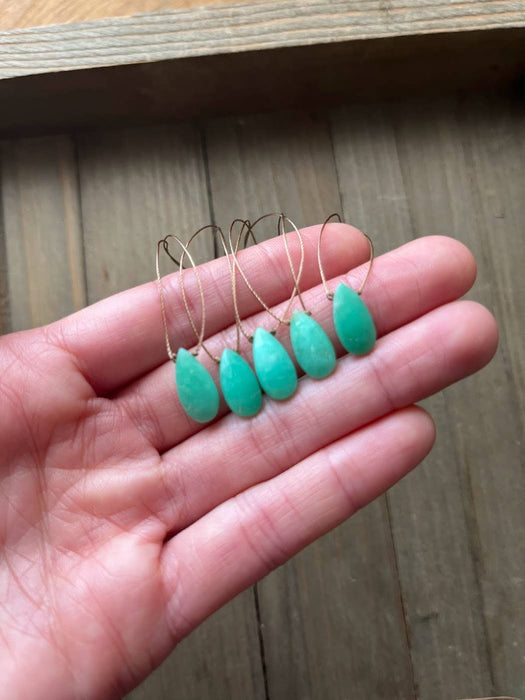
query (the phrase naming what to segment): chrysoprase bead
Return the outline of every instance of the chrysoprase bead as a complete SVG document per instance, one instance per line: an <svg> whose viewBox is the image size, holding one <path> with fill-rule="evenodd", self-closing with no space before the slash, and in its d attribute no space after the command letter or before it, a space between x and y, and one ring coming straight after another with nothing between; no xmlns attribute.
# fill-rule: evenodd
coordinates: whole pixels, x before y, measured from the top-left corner
<svg viewBox="0 0 525 700"><path fill-rule="evenodd" d="M344 348L350 353L357 355L364 355L371 351L376 341L376 329L369 310L359 295L345 284L340 283L335 292L333 302L333 317L336 333Z"/></svg>
<svg viewBox="0 0 525 700"><path fill-rule="evenodd" d="M324 378L331 374L335 367L336 361L336 354L331 340L319 324L308 314L302 311L297 310L292 314L290 329L290 336L293 349L298 363L305 373L314 378Z"/></svg>
<svg viewBox="0 0 525 700"><path fill-rule="evenodd" d="M220 379L222 391L226 402L231 410L238 415L244 417L251 417L258 413L262 404L262 392L254 372L246 361L237 353L227 347L222 353L220 363Z"/></svg>
<svg viewBox="0 0 525 700"><path fill-rule="evenodd" d="M216 386L208 370L189 352L183 348L179 348L176 358L176 386L180 402L184 410L191 418L200 423L211 421L217 415L219 406L219 394Z"/></svg>
<svg viewBox="0 0 525 700"><path fill-rule="evenodd" d="M265 393L274 399L281 400L289 398L295 391L297 387L297 374L294 364L282 344L269 332L262 328L257 328L254 334L253 343L253 353L254 365L258 380Z"/></svg>

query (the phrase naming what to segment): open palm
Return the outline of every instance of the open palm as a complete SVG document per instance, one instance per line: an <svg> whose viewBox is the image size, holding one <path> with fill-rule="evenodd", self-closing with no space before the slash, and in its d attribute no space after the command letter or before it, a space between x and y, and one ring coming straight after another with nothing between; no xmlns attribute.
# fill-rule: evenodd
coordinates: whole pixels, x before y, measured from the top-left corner
<svg viewBox="0 0 525 700"><path fill-rule="evenodd" d="M379 338L373 353L363 358L342 357L332 377L319 381L304 378L293 398L281 404L267 399L259 416L246 421L222 409L219 421L205 427L188 420L176 398L172 363L166 362L157 290L153 282L109 298L50 326L0 337L0 669L5 698L116 698L142 680L185 635L222 604L374 498L420 462L432 446L435 432L429 415L412 404L485 365L495 350L498 335L492 315L476 303L455 300L471 288L476 269L468 249L450 238L422 238L378 258L363 296L376 322ZM207 344L214 354L235 343L234 317L226 260L218 259L200 268L207 301ZM283 304L292 289L282 241L275 239L241 252L243 268L260 295L271 305ZM363 276L368 242L352 227L333 223L326 231L326 271L334 288L338 275L356 289ZM330 307L319 283L314 254L319 227L304 230L306 262L303 280L305 302L325 329L331 328ZM164 278L172 346L191 347L195 338L183 310L176 274ZM271 324L251 294L240 284L240 309L248 328ZM194 273L187 271L188 298L196 298Z"/></svg>

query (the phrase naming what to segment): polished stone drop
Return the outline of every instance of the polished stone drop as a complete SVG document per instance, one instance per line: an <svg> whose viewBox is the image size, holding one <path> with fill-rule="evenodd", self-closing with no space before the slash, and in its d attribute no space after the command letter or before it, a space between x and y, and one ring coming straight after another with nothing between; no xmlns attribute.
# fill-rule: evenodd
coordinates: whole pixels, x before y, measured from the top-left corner
<svg viewBox="0 0 525 700"><path fill-rule="evenodd" d="M237 353L227 347L222 353L220 363L220 379L222 391L226 402L231 410L238 415L244 417L251 417L258 413L262 404L262 392L254 372L246 361Z"/></svg>
<svg viewBox="0 0 525 700"><path fill-rule="evenodd" d="M217 415L219 406L219 394L216 386L208 370L189 352L183 348L179 348L176 358L176 386L180 402L184 410L191 418L200 423L211 421Z"/></svg>
<svg viewBox="0 0 525 700"><path fill-rule="evenodd" d="M295 391L297 387L297 375L295 367L286 350L273 334L262 328L256 328L253 340L253 353L254 365L258 380L265 393L274 399L281 400L289 398Z"/></svg>
<svg viewBox="0 0 525 700"><path fill-rule="evenodd" d="M336 361L336 354L331 340L319 324L308 314L303 311L296 310L291 317L290 336L293 349L298 363L306 374L317 379L324 378L331 374L335 367Z"/></svg>
<svg viewBox="0 0 525 700"><path fill-rule="evenodd" d="M369 310L359 295L345 284L340 283L335 292L333 302L333 316L336 333L344 348L350 353L357 355L364 355L371 351L376 341L376 329Z"/></svg>

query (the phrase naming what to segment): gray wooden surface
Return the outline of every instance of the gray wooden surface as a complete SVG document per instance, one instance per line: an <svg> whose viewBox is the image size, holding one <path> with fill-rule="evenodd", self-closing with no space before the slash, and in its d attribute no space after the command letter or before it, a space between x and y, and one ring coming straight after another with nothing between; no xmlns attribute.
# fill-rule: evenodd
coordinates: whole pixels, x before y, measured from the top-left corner
<svg viewBox="0 0 525 700"><path fill-rule="evenodd" d="M2 144L0 254L0 331L40 324L120 289L153 277L152 259L155 240L172 229L194 229L213 219L226 225L234 217L283 208L301 225L312 224L334 209L373 236L379 253L422 234L449 234L467 243L476 255L480 273L471 297L488 305L498 318L502 335L499 352L488 369L426 402L437 422L438 442L426 463L383 497L221 610L176 649L169 659L129 697L156 700L316 699L341 700L437 700L498 695L525 696L525 478L523 452L525 413L525 353L522 328L525 315L525 105L503 99L464 95L457 98L350 106L315 114L288 112L175 125L10 140Z"/></svg>
<svg viewBox="0 0 525 700"><path fill-rule="evenodd" d="M0 79L42 73L178 59L187 57L388 37L523 27L525 23L525 5L514 0L390 0L266 0L207 5L203 0L202 6L137 14L131 17L109 18L84 22L52 25L0 32Z"/></svg>

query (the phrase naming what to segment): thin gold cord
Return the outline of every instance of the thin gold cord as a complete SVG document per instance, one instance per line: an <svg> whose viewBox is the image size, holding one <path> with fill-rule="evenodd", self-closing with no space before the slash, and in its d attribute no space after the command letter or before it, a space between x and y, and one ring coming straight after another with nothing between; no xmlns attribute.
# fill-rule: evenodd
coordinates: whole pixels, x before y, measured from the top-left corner
<svg viewBox="0 0 525 700"><path fill-rule="evenodd" d="M303 272L305 252L303 239L296 225L282 212L271 212L260 217L254 221L235 219L230 226L228 241L233 262L232 279L232 291L234 303L234 308L237 327L247 340L251 342L254 337L247 334L242 323L238 307L237 292L237 271L239 272L250 292L267 312L277 321L277 325L271 332L275 334L281 324L289 325L290 321L286 319L296 295L299 299L301 304L305 309L299 286L300 280ZM243 239L243 247L245 247L250 236L255 244L256 242L254 228L262 220L271 216L278 216L277 234L283 236L285 249L294 284L293 291L283 315L279 316L269 307L250 283L238 259L238 255L241 239ZM287 238L284 228L284 221L289 222L298 236L301 254L298 272L296 274L291 256ZM242 225L234 244L233 229L238 222Z"/></svg>
<svg viewBox="0 0 525 700"><path fill-rule="evenodd" d="M159 294L161 313L167 352L169 359L175 362L175 356L172 350L170 342L166 316L164 293L161 280L159 261L159 256L160 246L164 244L164 239L157 241L156 252L156 271L157 285Z"/></svg>
<svg viewBox="0 0 525 700"><path fill-rule="evenodd" d="M317 253L319 270L323 286L328 299L333 300L333 293L329 291L329 290L321 258L321 242L323 234L327 224L336 216L339 223L343 221L338 213L334 213L327 218L323 224L319 236ZM370 255L368 267L365 277L361 285L357 291L357 295L361 295L366 284L371 271L374 258L374 246L372 240L367 234L363 233L363 234L368 240L370 247Z"/></svg>
<svg viewBox="0 0 525 700"><path fill-rule="evenodd" d="M191 236L186 244L179 237L173 234L169 234L162 239L158 241L156 251L156 266L157 284L159 293L161 312L167 352L170 359L175 362L176 356L171 347L167 319L165 299L160 272L159 254L161 245L166 255L179 267L179 281L183 303L187 317L197 339L197 344L193 354L197 355L201 347L211 359L218 363L220 360L209 351L204 343L205 325L205 301L201 278L194 260L188 248L193 239L203 230L216 227L210 225L201 228ZM184 281L184 271L183 267L185 255L189 259L193 269L197 283L201 307L201 317L200 332L198 329L188 303ZM169 239L174 240L181 247L182 253L180 260L176 259L169 250Z"/></svg>

